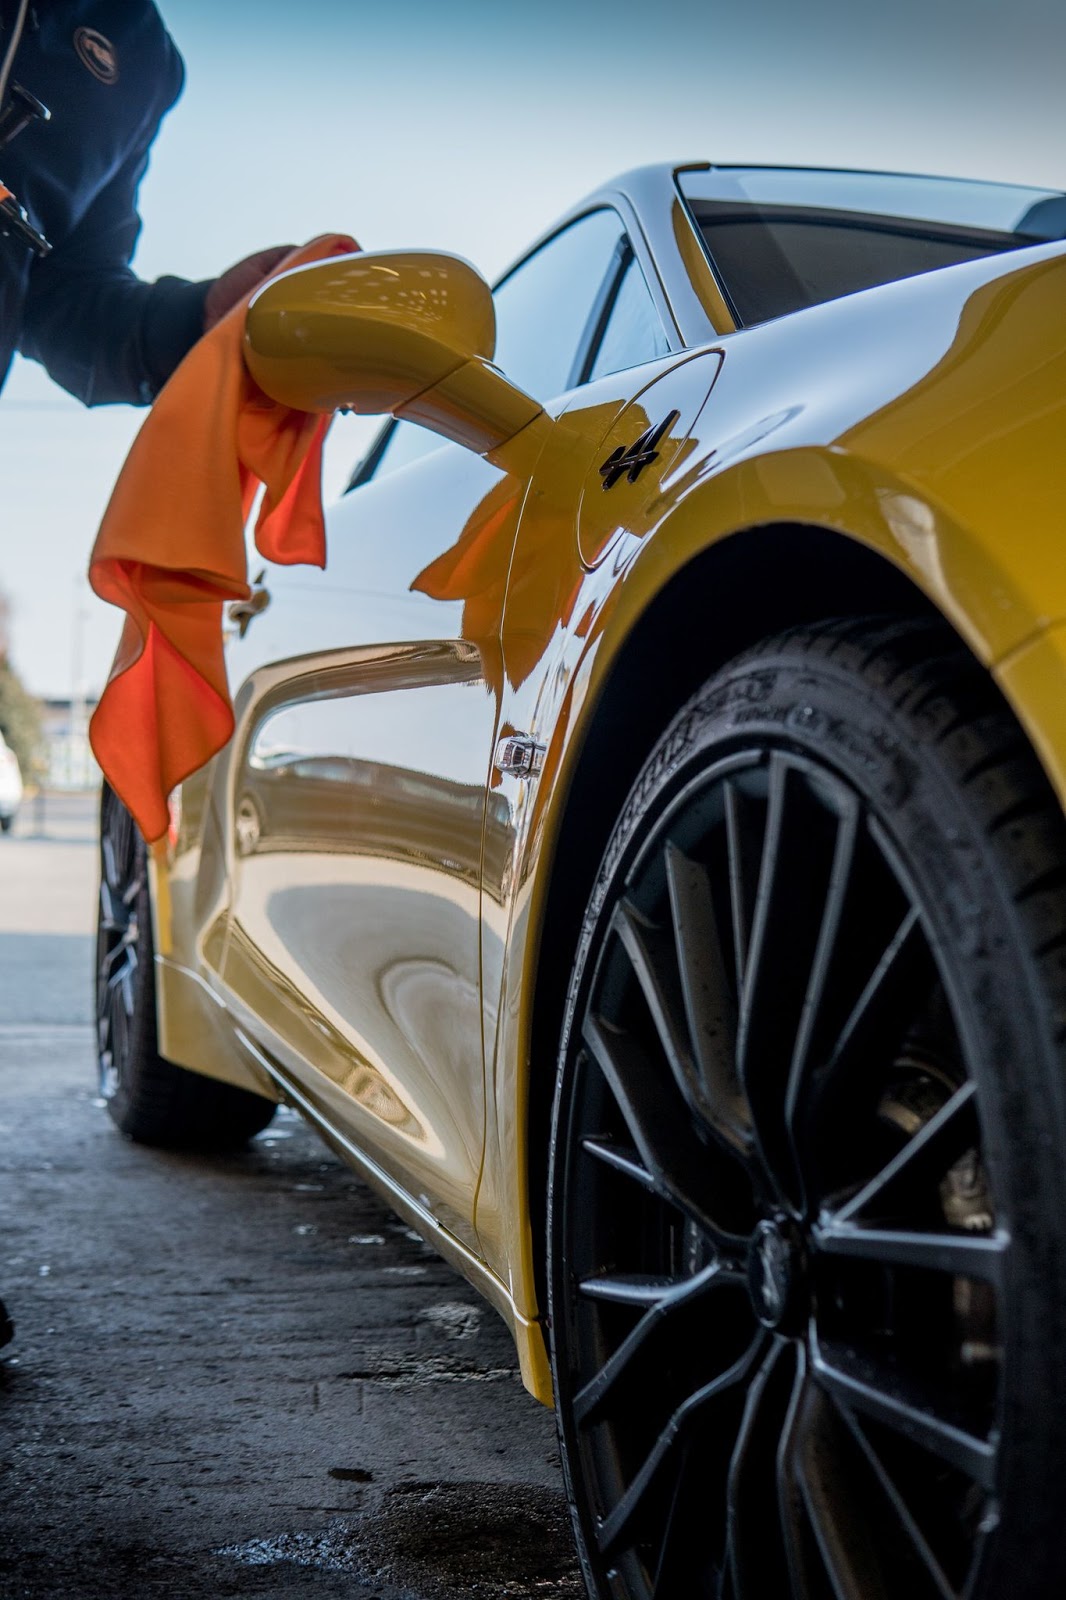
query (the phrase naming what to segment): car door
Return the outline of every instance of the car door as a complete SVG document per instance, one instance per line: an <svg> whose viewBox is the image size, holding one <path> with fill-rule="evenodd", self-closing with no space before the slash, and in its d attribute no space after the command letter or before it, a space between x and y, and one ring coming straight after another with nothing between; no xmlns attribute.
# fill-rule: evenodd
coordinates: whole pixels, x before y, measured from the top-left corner
<svg viewBox="0 0 1066 1600"><path fill-rule="evenodd" d="M374 451L356 486L328 516L328 570L267 568L255 616L230 651L237 721L231 768L232 916L221 976L247 1026L330 1124L365 1150L459 1238L474 1246L473 1206L484 1146L485 1089L481 1010L480 892L486 791L503 687L499 637L507 569L527 480L409 424L398 424ZM621 221L602 209L572 223L512 274L497 294L500 352L541 395L565 391L617 254ZM475 551L479 591L471 601L464 578ZM540 306L539 335L525 333Z"/></svg>

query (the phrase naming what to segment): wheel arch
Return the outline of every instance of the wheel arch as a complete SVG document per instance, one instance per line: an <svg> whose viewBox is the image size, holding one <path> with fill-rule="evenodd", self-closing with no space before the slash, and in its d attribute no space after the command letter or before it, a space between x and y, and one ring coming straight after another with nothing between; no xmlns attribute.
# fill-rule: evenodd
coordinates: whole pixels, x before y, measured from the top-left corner
<svg viewBox="0 0 1066 1600"><path fill-rule="evenodd" d="M945 615L919 585L883 554L845 534L816 525L783 522L751 528L714 543L684 564L661 588L618 649L573 764L561 810L562 822L546 872L548 888L538 920L536 977L530 1010L529 1063L526 1081L526 1195L537 1306L544 1307L548 1153L558 1039L583 912L611 830L651 746L671 717L709 674L760 639L784 628L842 616L890 613L900 616ZM729 598L708 607L708 594ZM541 935L550 926L551 941Z"/></svg>

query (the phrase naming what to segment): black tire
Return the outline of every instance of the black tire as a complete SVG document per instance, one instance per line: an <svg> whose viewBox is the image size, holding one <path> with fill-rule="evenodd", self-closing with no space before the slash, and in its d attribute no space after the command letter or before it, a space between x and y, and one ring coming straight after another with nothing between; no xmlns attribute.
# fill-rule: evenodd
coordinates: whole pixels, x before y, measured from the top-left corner
<svg viewBox="0 0 1066 1600"><path fill-rule="evenodd" d="M15 819L15 813L0 816L0 832L6 834L12 830Z"/></svg>
<svg viewBox="0 0 1066 1600"><path fill-rule="evenodd" d="M728 664L686 705L650 755L610 840L583 924L566 1012L552 1130L548 1264L554 1386L565 1469L588 1591L599 1600L1028 1600L1061 1594L1066 1566L1066 1106L1066 824L1045 776L992 681L946 629L934 620L860 619L785 633Z"/></svg>
<svg viewBox="0 0 1066 1600"><path fill-rule="evenodd" d="M97 1044L101 1095L116 1126L134 1142L170 1149L218 1150L239 1147L265 1128L275 1114L275 1103L263 1096L179 1067L158 1053L151 908L146 846L128 810L105 784L101 803L101 876L96 965Z"/></svg>

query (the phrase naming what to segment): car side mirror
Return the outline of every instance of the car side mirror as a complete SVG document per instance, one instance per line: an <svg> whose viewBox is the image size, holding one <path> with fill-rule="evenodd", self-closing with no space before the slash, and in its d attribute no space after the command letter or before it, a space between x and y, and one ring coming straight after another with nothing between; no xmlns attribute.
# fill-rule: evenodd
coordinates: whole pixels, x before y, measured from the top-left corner
<svg viewBox="0 0 1066 1600"><path fill-rule="evenodd" d="M361 253L300 267L269 281L252 299L247 312L244 345L245 361L256 383L274 400L301 410L319 412L348 409L361 414L389 414L421 424L479 454L498 449L539 416L543 408L490 365L495 346L495 314L489 286L469 263L451 256L425 251Z"/></svg>

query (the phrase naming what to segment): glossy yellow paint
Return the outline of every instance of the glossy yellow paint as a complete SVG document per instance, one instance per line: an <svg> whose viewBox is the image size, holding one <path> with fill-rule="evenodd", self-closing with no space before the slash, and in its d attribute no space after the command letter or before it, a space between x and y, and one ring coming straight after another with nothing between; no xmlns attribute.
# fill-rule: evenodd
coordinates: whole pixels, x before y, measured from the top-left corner
<svg viewBox="0 0 1066 1600"><path fill-rule="evenodd" d="M495 348L495 317L490 288L471 265L462 260L425 251L365 253L298 268L270 281L252 300L246 317L245 360L258 385L274 399L300 410L327 413L344 407L360 414L392 414L409 418L479 453L501 445L534 420L542 409L489 365Z"/></svg>
<svg viewBox="0 0 1066 1600"><path fill-rule="evenodd" d="M1066 622L1059 622L1048 628L1000 663L995 674L1002 690L1012 705L1038 754L1060 802L1066 809Z"/></svg>
<svg viewBox="0 0 1066 1600"><path fill-rule="evenodd" d="M251 300L245 323L245 355L249 370L263 389L281 402L302 409L329 412L347 404L371 414L385 413L448 375L473 355L491 359L495 344L495 320L489 287L470 264L429 251L361 253L299 267L270 280Z"/></svg>
<svg viewBox="0 0 1066 1600"><path fill-rule="evenodd" d="M399 644L461 642L471 653L437 657L437 681L477 710L461 776L448 779L416 745L417 718L395 717L395 748L376 790L399 796L396 826L337 818L328 795L294 787L302 831L284 865L239 854L236 829L243 797L264 808L290 799L244 758L269 708L251 662L235 746L187 790L183 829L170 855L168 964L199 984L231 1031L209 1069L245 1082L258 1052L259 1081L302 1097L344 1152L475 1281L510 1322L532 1392L551 1397L537 1295L529 1185L544 1156L529 1147L530 1074L554 1069L531 1061L532 1011L548 893L572 780L610 680L648 606L695 561L739 534L757 541L762 529L816 528L873 553L937 607L1003 685L1061 797L1066 800L1066 590L1061 438L1066 437L1066 251L1054 245L958 267L834 302L763 327L730 333L711 273L691 258L683 228L675 241L706 322L725 336L574 392L551 414L483 367L492 346L472 311L444 361L428 310L419 330L380 317L361 394L365 402L400 411L419 382L425 420L486 458L428 458L388 484L361 490L333 513L330 575L306 587L322 652L334 649L340 695L361 651L390 647L381 670L402 714L414 679ZM279 898L314 875L361 893L372 861L394 893L380 925L399 952L416 927L394 896L414 893L462 907L461 939L479 918L479 950L446 941L421 954L462 987L472 959L480 972L480 1029L455 1021L464 1046L451 1062L411 1053L366 1030L293 965L294 936ZM302 270L313 365L288 389L293 286L265 291L255 343L267 389L297 403L349 400L364 379L363 313L383 304L380 277L332 287L330 264ZM599 472L604 452L676 412L654 469L604 495ZM298 705L299 649L285 642L280 604L249 635L264 662L281 662L285 704ZM529 732L546 751L538 779L501 776L490 768L496 737ZM194 999L161 986L164 1035L184 1064L205 1070L203 1044L170 1013ZM382 994L377 952L359 944L337 970L362 972L368 997ZM713 659L716 617L775 577L766 570L744 597L708 594L706 647ZM487 797L480 864L465 805L481 784ZM473 1152L479 1080L485 1104L484 1153ZM344 938L345 918L323 913L318 926L334 943ZM337 1084L370 1064L364 1099ZM450 815L450 848L438 830Z"/></svg>
<svg viewBox="0 0 1066 1600"><path fill-rule="evenodd" d="M217 831L217 812L212 806L212 785L222 763L217 758L182 784L180 823L171 838L155 847L149 863L156 967L158 1040L161 1053L169 1060L272 1098L278 1097L271 1081L234 1047L233 1021L211 980L216 963L214 953L224 944L226 904L223 847Z"/></svg>

